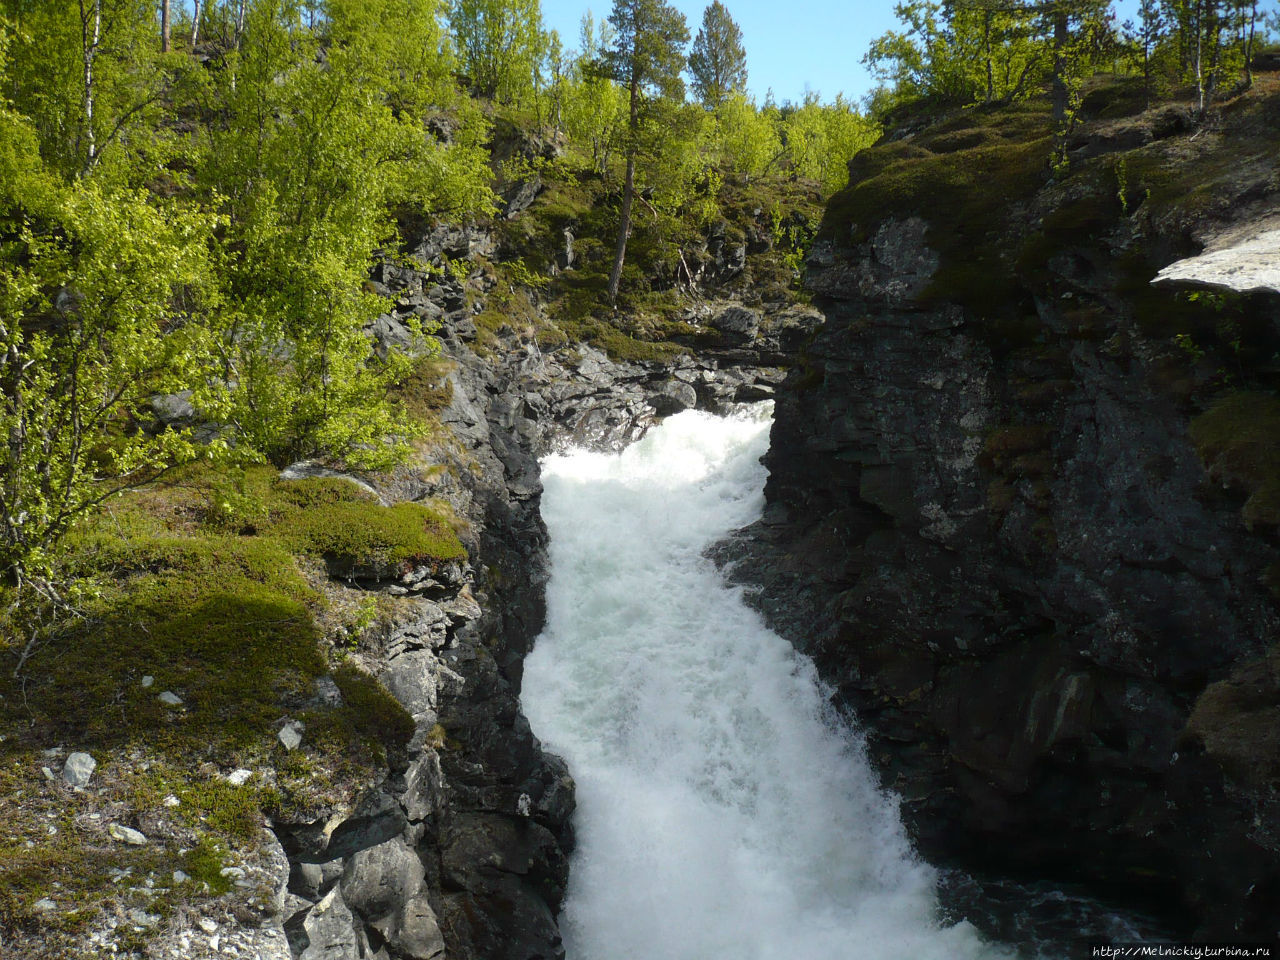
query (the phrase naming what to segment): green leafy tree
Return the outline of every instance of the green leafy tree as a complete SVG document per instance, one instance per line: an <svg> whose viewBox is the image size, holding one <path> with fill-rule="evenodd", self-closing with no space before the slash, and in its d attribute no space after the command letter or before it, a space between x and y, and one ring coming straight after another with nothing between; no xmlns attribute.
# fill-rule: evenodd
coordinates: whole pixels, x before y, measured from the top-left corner
<svg viewBox="0 0 1280 960"><path fill-rule="evenodd" d="M154 5L146 0L86 0L64 3L33 3L20 0L0 0L0 13L13 27L6 69L6 94L17 111L30 119L39 135L40 153L53 170L67 177L92 172L126 178L145 166L153 170L165 161L179 138L161 121L165 101L190 64L160 53Z"/></svg>
<svg viewBox="0 0 1280 960"><path fill-rule="evenodd" d="M801 106L783 110L781 116L782 138L792 170L797 175L820 182L825 193L833 193L848 184L848 162L857 152L874 143L880 134L879 125L860 114L856 107L839 94L832 104L822 104L817 94L809 94Z"/></svg>
<svg viewBox="0 0 1280 960"><path fill-rule="evenodd" d="M615 304L625 258L626 246L630 234L637 159L646 147L642 133L655 101L664 97L677 100L683 98L684 86L679 75L685 64L683 50L690 37L683 15L663 0L615 0L608 20L616 32L613 45L604 52L603 62L607 73L627 90L628 116L625 149L626 166L617 245L608 285L608 297Z"/></svg>
<svg viewBox="0 0 1280 960"><path fill-rule="evenodd" d="M762 176L770 171L783 153L779 128L772 118L759 109L741 93L728 95L714 110L715 131L714 142L718 150L717 160L728 168L748 176Z"/></svg>
<svg viewBox="0 0 1280 960"><path fill-rule="evenodd" d="M541 28L540 0L455 0L449 15L461 60L461 66L476 92L482 96L507 102L520 102L533 91L544 49L544 35Z"/></svg>
<svg viewBox="0 0 1280 960"><path fill-rule="evenodd" d="M746 55L742 42L742 32L723 4L716 0L704 10L701 28L692 46L688 61L694 95L706 106L713 109L732 94L745 92L747 78Z"/></svg>
<svg viewBox="0 0 1280 960"><path fill-rule="evenodd" d="M613 81L602 63L603 52L613 44L613 31L607 20L597 23L589 12L581 20L580 50L569 72L568 85L563 104L564 129L571 142L590 150L592 166L600 175L608 172L611 159L620 147L626 127L627 93Z"/></svg>
<svg viewBox="0 0 1280 960"><path fill-rule="evenodd" d="M50 549L87 511L119 492L154 478L158 472L195 458L201 450L187 430L167 430L154 434L138 427L151 395L206 384L215 373L210 330L191 318L212 288L209 249L214 223L212 217L153 200L142 192L110 192L85 179L64 188L27 182L45 195L26 209L28 226L8 249L0 275L0 429L7 438L0 492L0 566L10 583L46 574Z"/></svg>
<svg viewBox="0 0 1280 960"><path fill-rule="evenodd" d="M1157 60L1160 48L1167 35L1167 24L1159 0L1139 0L1138 21L1127 20L1122 29L1122 35L1130 56L1141 72L1145 94L1149 105L1155 93L1155 77Z"/></svg>
<svg viewBox="0 0 1280 960"><path fill-rule="evenodd" d="M400 0L329 5L329 43L322 59L318 35L297 27L299 7L283 0L261 0L250 7L240 48L228 54L225 68L212 77L203 108L223 118L208 129L208 142L198 167L204 191L224 204L227 221L221 275L228 305L222 316L222 381L228 385L216 415L234 426L246 445L277 463L324 452L373 466L394 459L403 448L384 442L400 431L385 394L404 370L406 359L396 353L382 361L372 356L363 329L388 305L361 289L376 252L394 238L393 208L404 202L438 215L461 216L490 209L491 199L479 132L458 128L451 143L440 143L423 122L438 109L439 39L432 5Z"/></svg>

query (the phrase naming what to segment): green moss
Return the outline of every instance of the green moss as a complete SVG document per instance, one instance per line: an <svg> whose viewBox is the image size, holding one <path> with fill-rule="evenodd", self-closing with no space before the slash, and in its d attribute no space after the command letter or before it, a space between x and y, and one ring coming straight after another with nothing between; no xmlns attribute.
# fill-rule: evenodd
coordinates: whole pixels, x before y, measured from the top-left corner
<svg viewBox="0 0 1280 960"><path fill-rule="evenodd" d="M348 501L308 509L292 519L281 531L281 537L300 550L321 555L335 574L385 577L415 566L431 565L450 560L465 559L466 551L443 515L421 503L401 503L385 508L373 502Z"/></svg>
<svg viewBox="0 0 1280 960"><path fill-rule="evenodd" d="M342 664L334 672L333 677L351 714L350 718L355 730L368 738L380 740L390 748L401 749L407 745L414 732L415 726L413 718L403 706L373 677L350 664Z"/></svg>
<svg viewBox="0 0 1280 960"><path fill-rule="evenodd" d="M0 673L1 757L16 756L22 776L11 783L0 769L0 818L6 821L6 838L0 838L0 928L47 936L50 957L66 955L60 931L71 930L81 912L121 903L122 891L103 871L124 868L160 880L134 905L164 914L185 898L234 893L221 868L253 856L266 810L320 817L384 777L387 749L401 749L413 732L412 720L374 680L347 667L336 671L344 706L317 706L314 683L329 671L325 634L342 626L343 591L318 579L315 559L375 572L466 557L446 515L422 503L383 507L367 490L339 478L280 481L270 467L219 473L202 468L183 471L176 480L121 499L70 537L62 571L79 579L74 598L83 615L47 628L18 681ZM41 748L61 742L92 753L100 765L90 789L79 795L39 776ZM88 809L108 811L113 822L165 824L145 829L152 840L145 848L127 847L103 837L107 817L87 822ZM274 733L285 715L304 720L304 745L286 754ZM241 766L269 772L239 787L225 779L225 771ZM36 915L31 905L47 895L59 905L55 913ZM166 878L182 868L194 881L169 890ZM54 820L32 799L47 794ZM157 698L166 690L182 701L170 707ZM13 653L15 638L7 634L0 647Z"/></svg>
<svg viewBox="0 0 1280 960"><path fill-rule="evenodd" d="M1047 115L1015 107L997 110L983 108L965 111L906 141L887 142L860 153L851 164L851 186L831 199L819 235L841 243L869 241L879 223L891 217L920 216L930 225L925 239L941 260L923 299L964 304L999 336L1022 341L1035 326L1018 274L1017 248L1009 243L1009 205L1030 197L1048 180L1051 142Z"/></svg>
<svg viewBox="0 0 1280 960"><path fill-rule="evenodd" d="M1280 527L1280 397L1267 393L1243 391L1227 395L1190 423L1190 436L1211 477L1247 496L1244 508L1245 521L1251 526Z"/></svg>
<svg viewBox="0 0 1280 960"><path fill-rule="evenodd" d="M207 885L213 895L222 895L231 889L232 881L221 873L228 860L227 854L224 846L212 838L206 836L200 838L194 847L187 852L183 860L183 868L196 884Z"/></svg>

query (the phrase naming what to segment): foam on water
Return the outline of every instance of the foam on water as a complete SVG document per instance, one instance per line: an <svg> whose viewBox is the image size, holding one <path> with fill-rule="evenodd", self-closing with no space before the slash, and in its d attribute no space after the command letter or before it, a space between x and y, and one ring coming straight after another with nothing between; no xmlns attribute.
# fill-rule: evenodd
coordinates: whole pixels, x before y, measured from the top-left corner
<svg viewBox="0 0 1280 960"><path fill-rule="evenodd" d="M957 960L1001 956L967 925L944 927L937 920L933 870L913 857L892 800L880 791L854 736L832 715L811 664L766 626L702 554L711 543L760 515L770 411L765 405L726 420L691 411L669 419L619 456L577 452L550 457L544 464L543 514L552 536L547 628L526 662L522 703L537 735L568 760L578 785L577 838L562 926L570 960Z"/></svg>

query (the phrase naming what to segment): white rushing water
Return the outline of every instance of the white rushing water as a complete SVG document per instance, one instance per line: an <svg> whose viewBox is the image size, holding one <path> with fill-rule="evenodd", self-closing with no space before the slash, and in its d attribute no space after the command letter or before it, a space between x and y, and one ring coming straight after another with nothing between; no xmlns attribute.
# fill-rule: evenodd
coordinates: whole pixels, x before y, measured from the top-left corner
<svg viewBox="0 0 1280 960"><path fill-rule="evenodd" d="M543 514L552 536L547 628L526 662L522 703L537 735L568 760L578 786L577 838L562 926L570 960L952 960L998 956L968 925L945 927L937 923L933 871L913 857L891 799L882 794L854 738L831 714L811 664L768 628L702 554L711 543L759 516L765 472L758 460L768 446L768 410L764 406L728 420L690 411L669 419L619 456L574 451L545 461Z"/></svg>

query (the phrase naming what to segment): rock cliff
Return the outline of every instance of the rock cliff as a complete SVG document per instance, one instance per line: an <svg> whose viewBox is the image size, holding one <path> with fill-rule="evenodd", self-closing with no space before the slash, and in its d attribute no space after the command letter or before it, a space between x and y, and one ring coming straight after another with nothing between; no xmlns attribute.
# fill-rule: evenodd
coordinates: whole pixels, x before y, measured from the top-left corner
<svg viewBox="0 0 1280 960"><path fill-rule="evenodd" d="M1280 98L1270 81L1197 128L1174 108L1148 113L1110 88L1086 96L1088 119L1068 143L1070 168L1050 175L1048 121L1031 110L981 108L901 131L853 160L851 188L834 200L809 263L808 285L826 318L779 392L765 518L724 552L774 624L808 653L865 726L871 754L926 856L985 872L1083 882L1099 893L1160 909L1170 930L1212 938L1275 937L1280 888L1280 799L1277 795L1277 514L1265 511L1258 463L1273 464L1280 437L1272 411L1280 343L1280 292L1233 236L1262 233L1280 205L1275 134ZM1229 254L1169 267L1208 248L1235 248L1253 278L1240 296L1200 294L1199 283L1231 288Z"/></svg>

